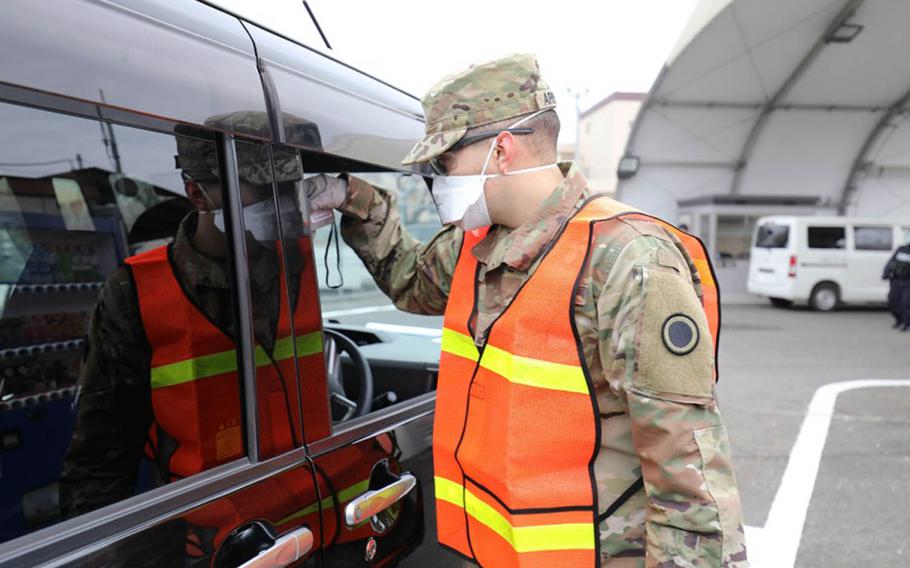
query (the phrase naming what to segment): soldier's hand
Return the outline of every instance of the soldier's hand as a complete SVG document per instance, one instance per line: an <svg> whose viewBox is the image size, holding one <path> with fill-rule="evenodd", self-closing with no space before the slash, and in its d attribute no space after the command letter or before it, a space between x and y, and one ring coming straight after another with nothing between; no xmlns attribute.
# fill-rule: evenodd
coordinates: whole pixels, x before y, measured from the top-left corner
<svg viewBox="0 0 910 568"><path fill-rule="evenodd" d="M343 178L333 177L324 174L321 174L308 178L304 181L306 193L309 203L311 213L315 213L321 211L329 211L341 207L344 203L347 197L347 180Z"/></svg>

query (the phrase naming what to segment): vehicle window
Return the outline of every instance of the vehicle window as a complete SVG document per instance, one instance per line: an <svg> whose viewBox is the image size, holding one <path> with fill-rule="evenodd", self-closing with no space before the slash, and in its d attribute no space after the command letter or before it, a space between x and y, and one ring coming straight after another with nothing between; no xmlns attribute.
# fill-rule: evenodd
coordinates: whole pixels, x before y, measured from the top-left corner
<svg viewBox="0 0 910 568"><path fill-rule="evenodd" d="M808 229L808 245L810 249L844 249L846 244L845 231L845 227L814 227L810 226Z"/></svg>
<svg viewBox="0 0 910 568"><path fill-rule="evenodd" d="M311 238L303 220L304 195L302 169L296 151L274 148L271 155L275 165L270 170L268 146L243 143L237 145L241 195L243 201L256 347L258 412L260 457L267 458L301 445L304 439L304 425L301 418L306 418L306 435L320 437L327 434L329 428L322 329Z"/></svg>
<svg viewBox="0 0 910 568"><path fill-rule="evenodd" d="M367 360L372 373L373 401L369 411L373 412L434 390L439 357L441 318L408 314L397 309L377 285L353 249L335 237L332 222L316 229L314 243L322 314L327 329L334 329L353 339ZM402 224L413 237L427 243L441 227L424 179L420 176L391 172L387 173L359 173L355 176L395 195ZM355 417L362 410L353 406L361 390L360 378L350 357L345 354L341 360L340 378L333 375L332 362L329 363L329 386L333 424L337 424ZM336 213L335 224L340 223L341 216Z"/></svg>
<svg viewBox="0 0 910 568"><path fill-rule="evenodd" d="M297 246L297 238L302 236L303 224L297 200L302 179L297 156L292 152L277 152L272 154L277 167L271 168L269 145L240 142L236 145L241 200L245 233L255 349L259 457L270 458L303 444L301 393L297 376L300 367L312 366L314 359L320 373L324 373L317 304L314 300L313 270L309 250ZM261 128L269 128L265 113L250 113L244 120L259 123ZM284 213L279 224L277 198L289 201L283 207ZM295 336L294 323L311 326L306 332Z"/></svg>
<svg viewBox="0 0 910 568"><path fill-rule="evenodd" d="M853 228L855 246L856 250L875 251L891 251L893 248L893 231L892 227L862 227L858 226Z"/></svg>
<svg viewBox="0 0 910 568"><path fill-rule="evenodd" d="M188 192L190 178L202 182L218 201L221 187L213 142L161 134L0 103L0 121L4 126L0 157L0 431L2 466L0 540L9 539L245 455L234 340L220 331L234 328L232 282L226 268L224 234L202 231L199 196ZM203 164L194 163L189 154L204 154Z"/></svg>
<svg viewBox="0 0 910 568"><path fill-rule="evenodd" d="M903 237L902 238L902 244L906 244L910 243L910 227L903 227L902 230Z"/></svg>
<svg viewBox="0 0 910 568"><path fill-rule="evenodd" d="M756 235L756 242L755 246L761 248L787 248L789 241L789 225L770 223L764 223L758 227Z"/></svg>

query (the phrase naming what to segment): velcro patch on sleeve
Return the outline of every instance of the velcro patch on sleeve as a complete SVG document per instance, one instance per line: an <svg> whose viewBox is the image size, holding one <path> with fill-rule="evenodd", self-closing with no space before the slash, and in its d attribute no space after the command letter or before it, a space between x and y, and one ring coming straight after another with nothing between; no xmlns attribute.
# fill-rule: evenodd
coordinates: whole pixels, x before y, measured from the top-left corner
<svg viewBox="0 0 910 568"><path fill-rule="evenodd" d="M643 314L639 322L636 370L634 384L638 387L656 393L675 394L703 398L712 398L714 386L714 360L713 347L704 312L691 283L674 271L649 266L643 268L644 285L643 290L644 297Z"/></svg>

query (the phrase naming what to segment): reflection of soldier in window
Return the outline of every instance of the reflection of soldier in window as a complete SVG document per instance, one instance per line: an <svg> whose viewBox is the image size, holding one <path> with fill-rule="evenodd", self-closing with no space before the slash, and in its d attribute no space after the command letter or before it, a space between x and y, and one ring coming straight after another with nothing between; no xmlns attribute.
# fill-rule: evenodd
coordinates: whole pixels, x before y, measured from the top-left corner
<svg viewBox="0 0 910 568"><path fill-rule="evenodd" d="M76 431L68 453L60 483L62 514L71 517L128 497L144 484L137 477L143 456L151 460L155 484L166 483L241 457L244 451L240 390L235 347L237 332L228 259L229 247L214 143L178 137L178 165L184 176L186 196L195 208L181 221L172 244L134 256L108 279L95 309L79 380L81 388ZM314 279L308 241L303 238L303 226L297 199L300 171L295 154L278 152L274 156L284 241L280 248L271 168L266 145L238 144L238 164L248 256L256 350L257 392L260 408L260 454L270 456L300 444L301 431L294 354L299 358L301 370L312 367L324 384L317 310L306 300L297 301L301 287L312 288ZM243 126L269 135L265 113L244 112L214 117L205 123L213 127ZM292 338L287 298L295 311L296 343ZM283 254L288 268L288 278L281 269Z"/></svg>

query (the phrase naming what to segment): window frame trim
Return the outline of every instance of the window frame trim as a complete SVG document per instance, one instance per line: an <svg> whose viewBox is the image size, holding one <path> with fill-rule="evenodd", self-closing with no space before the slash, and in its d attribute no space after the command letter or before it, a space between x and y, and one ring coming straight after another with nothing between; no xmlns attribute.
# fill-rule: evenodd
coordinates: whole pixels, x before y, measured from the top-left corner
<svg viewBox="0 0 910 568"><path fill-rule="evenodd" d="M317 459L344 447L351 446L377 436L381 435L420 418L430 415L435 412L436 390L401 402L380 410L338 425L331 434L318 440L312 440L307 442L310 458Z"/></svg>
<svg viewBox="0 0 910 568"><path fill-rule="evenodd" d="M251 290L248 267L248 258L242 212L243 208L240 191L238 162L235 136L231 134L224 134L219 137L218 149L220 172L226 183L223 191L228 195L225 210L226 226L230 229L228 236L230 252L229 265L234 282L233 291L237 330L237 352L243 398L243 408L246 457L252 464L260 462L258 431L258 404L256 388L255 340L253 324Z"/></svg>

